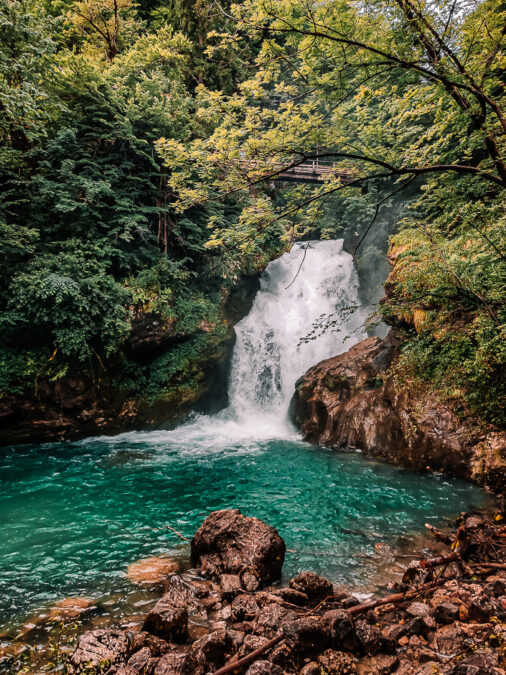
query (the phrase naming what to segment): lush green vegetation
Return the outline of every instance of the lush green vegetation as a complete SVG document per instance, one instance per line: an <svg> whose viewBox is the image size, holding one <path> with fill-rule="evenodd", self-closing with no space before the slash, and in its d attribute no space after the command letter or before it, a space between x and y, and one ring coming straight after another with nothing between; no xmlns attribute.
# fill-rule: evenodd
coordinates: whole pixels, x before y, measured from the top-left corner
<svg viewBox="0 0 506 675"><path fill-rule="evenodd" d="M300 236L344 236L355 240L360 269L376 271L375 288L384 273L387 236L402 227L394 242L398 252L395 281L380 314L401 323L407 334L402 366L489 420L500 423L505 402L505 254L506 121L504 111L506 4L501 0L423 3L419 0L339 0L311 5L302 0L247 0L219 5L209 0L82 0L0 0L0 392L18 394L41 378L57 379L71 373L114 371L115 386L149 399L199 378L202 364L226 337L222 302L241 273L258 268ZM171 350L149 362L133 358L126 347L133 316L140 311L154 313L171 328ZM318 185L273 185L279 169L318 157L349 173L347 182L334 175Z"/></svg>
<svg viewBox="0 0 506 675"><path fill-rule="evenodd" d="M0 1L0 200L0 310L0 392L20 393L41 377L57 378L82 371L101 372L108 364L122 362L116 384L151 397L179 373L183 381L199 364L188 367L188 360L202 361L226 335L221 310L227 289L239 273L263 263L257 258L229 255L225 261L219 252L206 249L209 220L233 222L238 212L238 200L188 209L183 213L175 213L173 192L154 143L163 136L185 143L207 135L212 127L195 116L195 89L199 81L231 90L237 76L233 68L223 69L219 61L203 60L207 32L215 20L210 3L134 3L129 0L88 0L72 3L6 0ZM171 337L179 341L153 369L122 354L134 311L155 312L171 327ZM279 241L273 241L263 258L279 251ZM212 330L199 329L203 320Z"/></svg>

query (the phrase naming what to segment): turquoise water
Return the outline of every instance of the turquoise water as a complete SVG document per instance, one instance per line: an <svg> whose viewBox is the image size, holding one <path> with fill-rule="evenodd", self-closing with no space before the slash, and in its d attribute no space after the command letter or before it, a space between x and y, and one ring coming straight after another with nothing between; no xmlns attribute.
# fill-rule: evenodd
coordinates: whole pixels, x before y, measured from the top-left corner
<svg viewBox="0 0 506 675"><path fill-rule="evenodd" d="M101 597L133 591L124 573L128 564L140 558L165 553L187 559L188 545L163 525L168 524L189 538L211 510L238 506L245 514L257 516L277 527L290 550L285 563L286 576L308 567L335 580L356 585L367 583L364 555L375 556L375 542L398 543L400 538L421 532L426 521L438 524L473 504L484 504L484 493L472 485L438 476L421 475L370 462L355 454L341 454L309 446L296 440L250 440L222 432L212 419L203 419L173 432L134 433L69 443L0 448L0 625L24 620L33 612L69 595Z"/></svg>

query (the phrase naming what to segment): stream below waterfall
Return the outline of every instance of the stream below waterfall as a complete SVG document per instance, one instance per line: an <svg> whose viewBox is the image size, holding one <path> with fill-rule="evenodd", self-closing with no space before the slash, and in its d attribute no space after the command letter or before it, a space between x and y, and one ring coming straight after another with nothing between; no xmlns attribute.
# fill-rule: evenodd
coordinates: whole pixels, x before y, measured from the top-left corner
<svg viewBox="0 0 506 675"><path fill-rule="evenodd" d="M300 243L267 267L250 313L236 327L237 338L231 365L228 408L211 417L200 414L175 430L124 433L114 437L87 438L81 441L0 448L0 626L14 625L67 596L94 597L112 612L131 598L123 613L134 612L144 601L125 576L128 564L140 558L168 553L186 562L189 545L163 525L168 525L189 538L211 510L236 507L277 527L289 550L284 569L286 577L306 568L324 574L336 582L366 588L383 544L401 548L420 534L426 521L438 525L462 510L485 504L484 492L470 484L440 476L417 474L366 460L356 453L342 454L302 443L288 418L288 409L296 380L314 363L344 351L364 337L362 311L349 313L347 309L358 305L358 281L351 257L342 250L342 241ZM331 318L332 328L322 333L317 327ZM315 339L299 342L313 332Z"/></svg>

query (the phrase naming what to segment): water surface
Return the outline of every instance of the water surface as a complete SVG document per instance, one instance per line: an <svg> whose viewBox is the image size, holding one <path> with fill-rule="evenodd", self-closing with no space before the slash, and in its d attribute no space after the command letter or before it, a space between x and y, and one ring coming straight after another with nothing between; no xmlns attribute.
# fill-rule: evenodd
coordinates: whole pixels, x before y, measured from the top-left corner
<svg viewBox="0 0 506 675"><path fill-rule="evenodd" d="M371 570L364 565L364 555L374 556L376 542L396 544L401 536L417 534L427 521L437 525L472 504L483 504L483 492L471 485L439 476L420 475L365 460L357 454L339 454L292 440L240 441L212 448L208 436L198 436L190 424L184 443L184 427L175 432L136 433L80 442L5 449L0 452L0 625L24 620L32 612L70 595L99 597L116 593L127 594L135 590L124 576L128 564L138 558L164 553L187 557L188 545L165 527L166 523L189 538L212 509L239 508L247 515L257 516L277 527L288 548L297 552L286 554L285 575L309 568L336 581L362 586Z"/></svg>

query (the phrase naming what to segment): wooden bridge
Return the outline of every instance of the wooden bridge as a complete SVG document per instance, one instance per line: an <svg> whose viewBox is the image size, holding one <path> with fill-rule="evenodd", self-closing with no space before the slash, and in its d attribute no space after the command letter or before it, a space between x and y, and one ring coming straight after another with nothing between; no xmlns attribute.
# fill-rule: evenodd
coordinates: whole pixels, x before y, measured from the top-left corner
<svg viewBox="0 0 506 675"><path fill-rule="evenodd" d="M306 183L319 183L330 177L336 177L341 178L343 183L350 183L353 179L352 173L341 170L334 162L322 162L318 160L312 160L303 162L295 166L285 168L286 165L280 163L269 166L269 172L265 177L265 182L275 181ZM241 161L241 167L249 172L253 172L257 168L263 167L265 171L265 166L256 160ZM262 175L263 171L259 171L259 179Z"/></svg>

